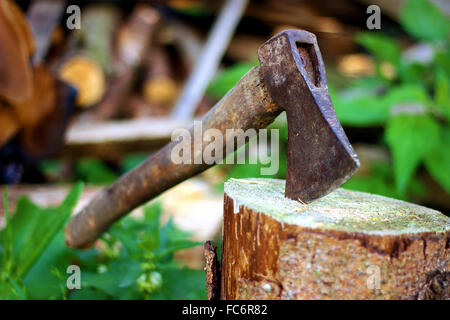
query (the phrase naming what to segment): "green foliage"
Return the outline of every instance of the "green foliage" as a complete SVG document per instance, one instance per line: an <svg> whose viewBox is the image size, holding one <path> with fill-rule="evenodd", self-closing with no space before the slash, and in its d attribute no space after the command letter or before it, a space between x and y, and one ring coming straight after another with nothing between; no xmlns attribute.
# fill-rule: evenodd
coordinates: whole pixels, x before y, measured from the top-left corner
<svg viewBox="0 0 450 320"><path fill-rule="evenodd" d="M383 34L379 33L359 33L356 38L357 43L358 43L372 53L377 61L382 62L384 61L392 63L393 65L397 65L400 61L401 56L401 52L399 46L395 40Z"/></svg>
<svg viewBox="0 0 450 320"><path fill-rule="evenodd" d="M338 93L331 89L330 94L338 117L342 124L350 126L363 127L378 125L385 125L389 120L391 108L397 105L409 104L421 104L427 107L431 103L430 99L426 91L422 85L413 83L407 83L396 86L385 88L380 80L367 78L356 82L348 89ZM386 92L380 96L380 91Z"/></svg>
<svg viewBox="0 0 450 320"><path fill-rule="evenodd" d="M55 181L65 183L69 181L83 181L87 183L100 185L113 183L121 175L133 169L145 160L148 156L148 154L131 154L123 157L118 166L111 166L99 159L87 158L76 160L74 167L74 172L67 176L61 177L61 172L64 167L61 160L49 159L44 160L39 164L39 168L42 174L46 176L48 180L55 182Z"/></svg>
<svg viewBox="0 0 450 320"><path fill-rule="evenodd" d="M109 184L115 181L119 176L118 174L106 166L102 161L95 159L85 159L78 161L75 167L75 172L79 178L87 183L94 184Z"/></svg>
<svg viewBox="0 0 450 320"><path fill-rule="evenodd" d="M125 173L133 169L142 163L148 156L149 155L141 154L133 154L125 156L121 162L120 167L122 173Z"/></svg>
<svg viewBox="0 0 450 320"><path fill-rule="evenodd" d="M75 186L60 206L56 208L48 208L44 209L40 208L25 198L18 199L16 214L9 220L8 204L5 190L4 197L6 220L6 227L0 232L1 262L0 297L8 299L20 298L21 299L26 298L26 286L23 280L41 256L47 249L55 238L58 233L62 229L70 215L81 193L82 187L81 183Z"/></svg>
<svg viewBox="0 0 450 320"><path fill-rule="evenodd" d="M434 68L436 75L436 82L434 86L435 94L435 101L434 99L435 110L449 121L450 121L450 53L448 50L445 52L437 52L435 56L434 63Z"/></svg>
<svg viewBox="0 0 450 320"><path fill-rule="evenodd" d="M330 85L330 93L338 118L344 126L359 127L384 127L384 135L380 143L387 144L391 153L392 165L377 164L370 176L355 176L345 186L351 189L376 193L407 200L410 195L424 193L424 188L415 177L418 168L422 165L445 190L450 191L449 157L450 153L449 137L450 101L450 78L449 21L432 3L424 0L409 0L402 9L401 22L405 30L413 37L431 44L435 52L433 61L424 63L407 61L402 58L401 46L393 37L376 31L365 32L357 35L356 41L374 57L376 73L374 76L357 79L348 87L338 92ZM218 98L223 97L252 65L246 64L238 64L218 74L208 93ZM228 171L228 176L237 178L260 177L262 164L233 166ZM287 128L285 123L280 125L280 156L286 155ZM283 178L286 172L285 159L280 159L280 172L272 177Z"/></svg>
<svg viewBox="0 0 450 320"><path fill-rule="evenodd" d="M82 251L76 250L69 248L65 245L64 232L62 227L53 239L35 262L23 280L27 292L26 299L68 299L69 293L66 287L66 282L68 275L66 272L69 265L78 264L86 258L98 255L97 250L93 249Z"/></svg>
<svg viewBox="0 0 450 320"><path fill-rule="evenodd" d="M396 188L395 183L394 171L391 166L385 163L374 163L371 174L367 176L355 176L342 186L347 189L371 193L404 200L408 198L403 194L399 193ZM408 192L412 194L423 195L424 193L424 186L416 179L412 179L408 187Z"/></svg>
<svg viewBox="0 0 450 320"><path fill-rule="evenodd" d="M270 145L273 138L271 135L271 130L274 129L278 130L279 138L279 150L268 150L270 159L278 159L279 163L278 171L270 175L262 174L264 168L268 168L274 165L273 163L268 164L261 163L259 156L255 164L250 164L247 160L245 164L229 165L225 164L221 166L227 171L227 178L233 178L238 179L254 177L274 178L283 179L286 177L286 166L287 144L287 139L288 135L287 128L287 121L285 115L282 114L268 127L269 131L269 136L267 142ZM233 155L228 155L233 157L238 153L245 152L248 157L249 151L249 143L236 151ZM216 187L222 193L223 191L223 183L222 183ZM256 137L254 142L257 142Z"/></svg>
<svg viewBox="0 0 450 320"><path fill-rule="evenodd" d="M408 33L419 40L433 42L433 41L448 40L450 29L450 22L436 6L429 1L425 0L408 0L404 6L401 13L400 19L403 26Z"/></svg>
<svg viewBox="0 0 450 320"><path fill-rule="evenodd" d="M391 150L393 158L393 163L395 172L397 189L402 194L405 192L407 185L419 164L429 152L435 148L439 143L440 129L438 124L431 116L424 114L419 115L407 114L399 114L391 119L388 124L386 130L386 139Z"/></svg>
<svg viewBox="0 0 450 320"><path fill-rule="evenodd" d="M440 143L435 146L427 155L425 159L425 166L433 178L443 186L446 191L450 194L450 128L446 127L442 132L440 139Z"/></svg>
<svg viewBox="0 0 450 320"><path fill-rule="evenodd" d="M39 165L39 169L44 176L49 180L59 180L60 173L62 169L62 164L59 160L53 159L46 159L42 161L41 161Z"/></svg>
<svg viewBox="0 0 450 320"><path fill-rule="evenodd" d="M411 193L420 191L414 175L422 163L436 181L440 183L446 191L450 190L449 158L450 152L449 138L450 100L450 55L448 50L449 42L449 20L442 15L434 5L424 0L410 0L403 7L401 22L406 31L416 38L431 43L435 52L433 61L425 63L402 61L400 47L394 39L378 32L368 32L359 34L355 40L375 57L377 74L373 77L359 79L352 83L350 87L340 92L329 90L338 116L343 125L358 127L384 126L384 142L388 145L392 156L392 167L388 173L379 169L375 170L370 177L354 177L346 186L350 188L382 194L404 199ZM388 78L382 71L382 66L388 62L393 71Z"/></svg>
<svg viewBox="0 0 450 320"><path fill-rule="evenodd" d="M177 229L171 221L160 227L161 209L157 203L144 208L144 217L140 219L127 217L116 223L103 238L105 246L98 258L100 264L83 267L82 289L73 292L70 298L91 298L104 297L118 299L157 299L161 298L168 299L205 299L204 278L204 272L200 270L191 270L184 267L179 267L173 260L173 252L193 247L200 244L188 240L188 234Z"/></svg>
<svg viewBox="0 0 450 320"><path fill-rule="evenodd" d="M58 208L40 208L25 198L18 199L16 214L9 220L8 203L5 190L4 198L6 226L0 233L0 299L142 299L146 298L159 299L204 299L206 295L204 286L205 278L203 270L192 270L178 265L172 258L175 251L195 247L199 244L188 240L188 234L177 229L171 221L160 227L161 209L157 203L145 208L142 219L127 217L115 224L103 238L101 249L79 250L68 248L64 243L64 227L81 193L82 184L77 184ZM66 286L67 267L75 263L81 268L81 289L69 291Z"/></svg>
<svg viewBox="0 0 450 320"><path fill-rule="evenodd" d="M254 66L254 64L246 63L238 63L222 71L213 79L212 83L208 86L207 94L215 98L219 99L223 97L230 89L234 87L239 80Z"/></svg>
<svg viewBox="0 0 450 320"><path fill-rule="evenodd" d="M377 89L380 85L379 82L375 83L369 79L363 79L347 90L339 94L332 90L329 91L338 117L343 125L354 126L359 126L363 127L384 124L388 118L389 114L389 106L384 100L377 97Z"/></svg>
<svg viewBox="0 0 450 320"><path fill-rule="evenodd" d="M404 83L398 86L391 88L382 98L388 106L389 110L395 106L407 104L419 104L422 106L427 107L430 103L430 99L424 87L419 84Z"/></svg>

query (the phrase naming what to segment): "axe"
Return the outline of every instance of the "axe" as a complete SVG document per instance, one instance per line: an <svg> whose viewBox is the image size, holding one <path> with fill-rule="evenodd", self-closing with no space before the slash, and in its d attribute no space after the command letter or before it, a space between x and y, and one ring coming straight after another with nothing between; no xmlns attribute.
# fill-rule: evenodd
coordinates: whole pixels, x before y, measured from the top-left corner
<svg viewBox="0 0 450 320"><path fill-rule="evenodd" d="M226 129L259 129L267 127L282 111L286 111L288 126L288 146L285 197L307 203L325 195L337 188L350 178L359 167L359 161L338 120L329 96L324 65L314 34L298 30L289 30L276 35L261 46L258 51L260 65L251 69L202 119L202 128L219 130L226 139ZM139 166L121 177L114 183L97 194L92 201L73 218L66 228L66 242L68 246L82 248L87 247L114 222L133 209L175 185L205 170L214 164L205 163L177 164L171 161L172 150L181 141L177 138L151 156ZM193 156L196 149L203 151L203 142L196 146L194 141L191 147ZM223 155L226 156L225 143ZM235 149L241 146L235 144Z"/></svg>

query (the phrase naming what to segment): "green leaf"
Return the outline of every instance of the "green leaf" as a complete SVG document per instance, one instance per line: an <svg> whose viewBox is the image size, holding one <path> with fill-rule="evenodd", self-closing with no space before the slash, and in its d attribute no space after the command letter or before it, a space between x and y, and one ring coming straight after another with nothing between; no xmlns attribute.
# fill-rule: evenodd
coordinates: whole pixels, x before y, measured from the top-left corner
<svg viewBox="0 0 450 320"><path fill-rule="evenodd" d="M185 268L167 267L161 270L163 281L163 287L159 290L151 294L149 298L156 300L187 300L185 299L193 300L206 299L205 278L205 272L202 270L194 270Z"/></svg>
<svg viewBox="0 0 450 320"><path fill-rule="evenodd" d="M384 85L379 79L373 78L364 78L352 83L351 88L337 92L331 87L329 91L338 118L343 125L367 127L368 126L381 125L387 121L389 114L389 105L387 105L380 94L384 89Z"/></svg>
<svg viewBox="0 0 450 320"><path fill-rule="evenodd" d="M435 93L435 105L437 109L446 119L450 121L450 80L444 72L440 71L436 74Z"/></svg>
<svg viewBox="0 0 450 320"><path fill-rule="evenodd" d="M441 142L438 146L428 153L425 159L425 166L433 178L442 185L446 192L450 194L450 128L446 127L442 132L441 138Z"/></svg>
<svg viewBox="0 0 450 320"><path fill-rule="evenodd" d="M400 194L397 190L395 185L393 168L385 163L374 163L369 176L355 176L342 186L347 189L377 194L402 200L408 200L408 197L404 194ZM422 195L424 192L424 187L418 179L413 179L409 185L407 190L409 194Z"/></svg>
<svg viewBox="0 0 450 320"><path fill-rule="evenodd" d="M140 246L143 250L153 251L157 250L161 245L161 235L162 237L160 226L160 218L162 214L161 203L157 202L153 204L144 208L144 215L146 226L146 232L141 241Z"/></svg>
<svg viewBox="0 0 450 320"><path fill-rule="evenodd" d="M366 177L360 177L356 176L351 179L342 187L346 189L370 193L399 199L406 200L406 198L399 195L394 185L392 185L385 181L382 177L374 175Z"/></svg>
<svg viewBox="0 0 450 320"><path fill-rule="evenodd" d="M427 85L432 79L432 70L426 65L416 62L409 63L402 63L399 68L399 75L403 83L418 83L422 85Z"/></svg>
<svg viewBox="0 0 450 320"><path fill-rule="evenodd" d="M398 114L389 120L385 133L387 142L392 153L397 189L400 194L404 194L410 180L421 161L424 159L425 155L438 145L440 132L439 124L430 116L426 114Z"/></svg>
<svg viewBox="0 0 450 320"><path fill-rule="evenodd" d="M79 161L76 165L75 170L79 178L87 183L96 184L109 184L115 181L119 176L118 174L113 171L106 165L102 161L94 159L84 159Z"/></svg>
<svg viewBox="0 0 450 320"><path fill-rule="evenodd" d="M23 280L25 286L26 286L29 299L60 299L64 297L62 293L62 286L67 291L66 285L67 267L75 263L82 268L82 275L87 267L84 260L80 255L84 256L91 255L94 251L98 257L98 252L94 249L80 251L66 247L64 240L64 229L61 228L48 246L42 253L38 260L33 265L27 273ZM54 273L56 269L63 279L58 278Z"/></svg>
<svg viewBox="0 0 450 320"><path fill-rule="evenodd" d="M104 272L83 272L81 280L81 291L85 290L89 288L93 288L109 295L113 298L119 299L128 294L127 292L136 290L135 285L136 280L142 272L139 261L124 259L120 259L118 260L114 260L105 265L106 271Z"/></svg>
<svg viewBox="0 0 450 320"><path fill-rule="evenodd" d="M409 0L404 6L401 12L400 21L404 29L414 37L420 40L431 42L448 39L449 35L450 27L449 21L437 7L429 1L425 0Z"/></svg>
<svg viewBox="0 0 450 320"><path fill-rule="evenodd" d="M192 248L202 244L201 242L195 242L188 239L189 233L178 229L173 223L173 219L170 219L167 224L162 227L160 231L160 246L155 252L157 259L163 259L177 251Z"/></svg>
<svg viewBox="0 0 450 320"><path fill-rule="evenodd" d="M160 219L162 211L159 201L154 203L144 208L144 215L143 219L128 217L114 225L105 241L113 245L118 239L121 244L119 257L104 261L101 272L94 270L83 271L82 284L82 289L75 292L72 298L94 298L98 297L118 299L139 299L148 298L147 294L139 289L138 280L145 272L155 271L162 274L162 284L155 296L167 296L204 297L204 280L199 273L204 274L200 271L179 268L172 258L172 253L179 250L190 248L199 244L188 240L188 233L178 230L171 221L160 228ZM171 279L179 275L176 285ZM194 292L186 293L191 287L195 287ZM172 291L185 292L176 294ZM178 289L173 288L177 285Z"/></svg>
<svg viewBox="0 0 450 320"><path fill-rule="evenodd" d="M248 63L238 63L220 72L213 80L209 86L207 90L207 94L215 98L220 99L232 88L236 85L236 83L255 65Z"/></svg>
<svg viewBox="0 0 450 320"><path fill-rule="evenodd" d="M347 189L371 193L395 198L399 198L399 194L396 190L394 182L391 178L392 174L392 170L387 164L381 163L372 164L374 165L371 174L368 176L356 176L351 179L342 186Z"/></svg>
<svg viewBox="0 0 450 320"><path fill-rule="evenodd" d="M7 193L7 188L5 187L3 191L4 217L5 215L5 226L4 233L0 237L1 243L3 243L4 251L1 257L2 268L0 268L0 280L5 281L7 277L11 276L11 271L13 264L13 240L11 227L8 196Z"/></svg>
<svg viewBox="0 0 450 320"><path fill-rule="evenodd" d="M77 202L82 190L83 184L78 182L68 194L66 198L58 208L40 208L25 198L19 198L16 212L11 221L11 226L13 234L14 263L13 274L15 278L22 279L46 249L56 235L64 226Z"/></svg>
<svg viewBox="0 0 450 320"><path fill-rule="evenodd" d="M26 297L23 286L15 281L15 280L8 276L4 281L0 283L0 300L18 300L18 299L22 300L26 298Z"/></svg>
<svg viewBox="0 0 450 320"><path fill-rule="evenodd" d="M338 94L331 89L330 92L337 116L343 125L366 127L365 126L381 125L387 122L391 108L396 105L409 103L427 106L431 104L430 99L425 89L419 84L406 84L395 87L391 89L381 97L378 92L382 87L373 81L372 87L365 85L357 84L353 87Z"/></svg>
<svg viewBox="0 0 450 320"><path fill-rule="evenodd" d="M435 72L439 72L439 71L443 72L446 77L450 77L450 51L448 50L443 50L441 51L436 51L435 54L433 63L434 63Z"/></svg>
<svg viewBox="0 0 450 320"><path fill-rule="evenodd" d="M171 221L160 228L161 206L157 201L146 208L143 219L128 217L115 224L105 238L106 246L111 245L113 250L118 250L119 254L107 256L104 249L101 253L94 249L83 251L66 247L64 243L64 226L81 192L82 185L77 184L58 208L40 208L25 198L19 199L16 212L9 224L12 231L12 247L14 256L12 273L0 281L0 298L9 299L59 299L67 297L71 299L139 299L148 298L148 293L141 291L136 280L146 272L156 272L162 275L162 284L155 296L177 298L205 298L204 271L180 268L173 258L172 252L198 245L198 243L190 241L187 233L177 229ZM82 269L81 290L67 291L65 284L65 277L67 266L75 262ZM6 228L0 231L0 253L4 255Z"/></svg>
<svg viewBox="0 0 450 320"><path fill-rule="evenodd" d="M392 63L395 67L399 64L401 56L401 52L399 47L396 41L390 37L380 33L368 32L363 33L359 33L356 38L356 41L367 50L380 62L386 61Z"/></svg>
<svg viewBox="0 0 450 320"><path fill-rule="evenodd" d="M378 125L385 123L388 118L389 110L389 106L384 102L382 98L379 98L367 96L349 100L334 99L333 102L338 118L343 125L356 126L360 126L362 127Z"/></svg>
<svg viewBox="0 0 450 320"><path fill-rule="evenodd" d="M133 169L142 163L148 156L149 155L138 154L134 154L132 155L128 155L124 157L121 163L120 168L121 168L121 172L125 173L132 170Z"/></svg>
<svg viewBox="0 0 450 320"><path fill-rule="evenodd" d="M384 103L390 108L396 105L403 104L419 104L425 107L431 104L430 99L425 89L421 85L417 84L405 84L394 88L388 91L384 97Z"/></svg>

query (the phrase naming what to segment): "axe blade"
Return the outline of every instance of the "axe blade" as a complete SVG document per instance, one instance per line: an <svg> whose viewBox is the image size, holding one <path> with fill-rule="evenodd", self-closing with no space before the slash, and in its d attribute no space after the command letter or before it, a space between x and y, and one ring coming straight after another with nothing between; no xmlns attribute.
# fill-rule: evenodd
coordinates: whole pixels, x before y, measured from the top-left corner
<svg viewBox="0 0 450 320"><path fill-rule="evenodd" d="M277 35L262 45L258 51L258 55L265 82L269 92L275 103L286 111L288 124L288 142L287 169L285 197L307 203L329 193L343 184L352 176L359 167L359 161L338 120L329 95L324 65L317 43L316 37L311 33L300 30L288 30Z"/></svg>

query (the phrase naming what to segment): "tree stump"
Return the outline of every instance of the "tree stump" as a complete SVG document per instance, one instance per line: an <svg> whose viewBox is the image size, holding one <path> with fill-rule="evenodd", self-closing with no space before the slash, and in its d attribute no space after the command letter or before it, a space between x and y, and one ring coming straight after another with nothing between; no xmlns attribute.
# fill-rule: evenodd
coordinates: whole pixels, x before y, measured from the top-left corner
<svg viewBox="0 0 450 320"><path fill-rule="evenodd" d="M330 194L307 205L284 197L285 180L251 179L242 180L230 179L225 186L221 289L221 299L450 299L449 251L450 243L450 219L437 211L405 202L370 194L339 189Z"/></svg>

